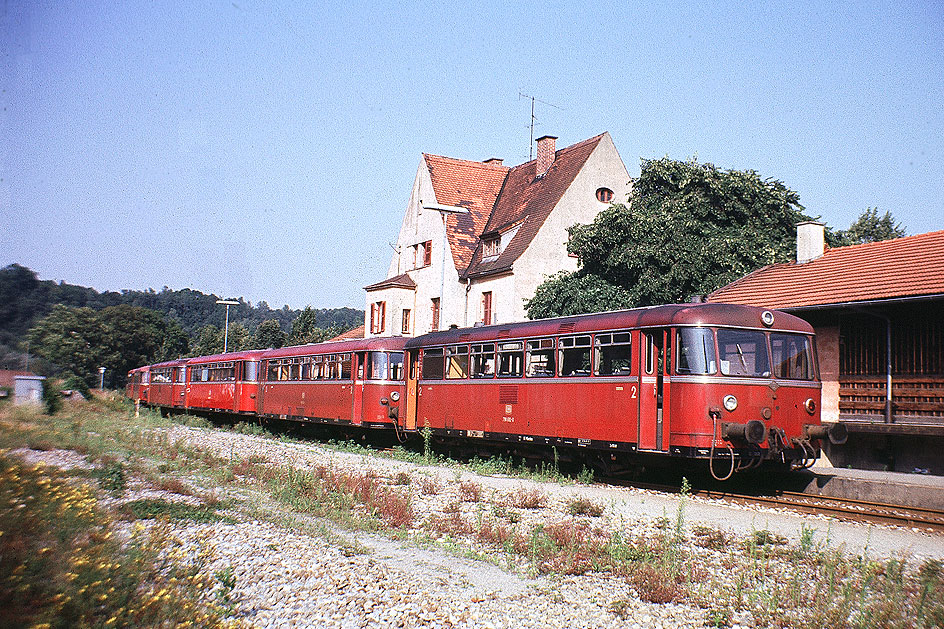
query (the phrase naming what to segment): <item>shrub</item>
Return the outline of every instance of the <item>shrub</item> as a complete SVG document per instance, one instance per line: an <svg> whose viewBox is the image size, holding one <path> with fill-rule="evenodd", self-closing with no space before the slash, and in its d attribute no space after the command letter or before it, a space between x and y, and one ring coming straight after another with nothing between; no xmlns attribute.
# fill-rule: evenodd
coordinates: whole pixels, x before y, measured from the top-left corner
<svg viewBox="0 0 944 629"><path fill-rule="evenodd" d="M42 381L42 397L44 408L44 412L48 415L54 415L62 408L62 401L59 389L49 378Z"/></svg>

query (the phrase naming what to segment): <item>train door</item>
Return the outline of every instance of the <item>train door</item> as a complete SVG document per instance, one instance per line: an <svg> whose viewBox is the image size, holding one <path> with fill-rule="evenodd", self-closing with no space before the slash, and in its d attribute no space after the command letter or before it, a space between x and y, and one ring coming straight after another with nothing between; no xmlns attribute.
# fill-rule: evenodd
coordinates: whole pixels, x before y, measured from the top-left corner
<svg viewBox="0 0 944 629"><path fill-rule="evenodd" d="M186 406L185 392L186 390L186 366L180 366L173 369L173 377L174 383L172 389L173 400L172 401L173 406L178 408Z"/></svg>
<svg viewBox="0 0 944 629"><path fill-rule="evenodd" d="M407 363L405 366L406 392L404 425L407 430L415 430L417 423L418 388L419 366L419 350L410 350L405 356Z"/></svg>
<svg viewBox="0 0 944 629"><path fill-rule="evenodd" d="M669 439L668 424L664 409L668 408L669 381L666 377L671 365L671 329L661 329L642 330L640 335L639 400L638 449L644 450L667 451Z"/></svg>
<svg viewBox="0 0 944 629"><path fill-rule="evenodd" d="M354 352L355 364L352 369L352 420L355 425L361 424L364 416L363 411L363 400L365 381L367 374L367 352Z"/></svg>

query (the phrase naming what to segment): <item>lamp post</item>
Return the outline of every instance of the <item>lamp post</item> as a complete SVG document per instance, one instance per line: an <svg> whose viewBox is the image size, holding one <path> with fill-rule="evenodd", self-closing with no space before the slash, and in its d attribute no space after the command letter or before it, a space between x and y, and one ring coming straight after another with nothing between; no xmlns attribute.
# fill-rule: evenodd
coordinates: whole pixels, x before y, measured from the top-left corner
<svg viewBox="0 0 944 629"><path fill-rule="evenodd" d="M226 305L225 330L224 328L224 354L227 353L228 347L228 319L229 307L232 305L237 305L240 303L238 301L230 300L217 300L216 304L221 304Z"/></svg>
<svg viewBox="0 0 944 629"><path fill-rule="evenodd" d="M106 367L99 367L98 370L99 370L100 378L100 390L104 391L104 385L103 387L104 379L104 375L106 371Z"/></svg>

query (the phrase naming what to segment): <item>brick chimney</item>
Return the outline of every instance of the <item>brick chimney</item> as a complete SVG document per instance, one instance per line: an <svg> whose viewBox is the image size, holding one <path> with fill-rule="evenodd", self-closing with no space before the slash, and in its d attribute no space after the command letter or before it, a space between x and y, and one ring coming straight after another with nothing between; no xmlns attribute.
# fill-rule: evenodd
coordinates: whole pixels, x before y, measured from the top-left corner
<svg viewBox="0 0 944 629"><path fill-rule="evenodd" d="M806 221L797 224L797 264L803 264L809 262L823 256L825 249L825 230L824 223L813 221Z"/></svg>
<svg viewBox="0 0 944 629"><path fill-rule="evenodd" d="M544 135L536 140L537 144L536 177L541 177L549 170L553 163L555 158L556 144L557 137L548 135Z"/></svg>

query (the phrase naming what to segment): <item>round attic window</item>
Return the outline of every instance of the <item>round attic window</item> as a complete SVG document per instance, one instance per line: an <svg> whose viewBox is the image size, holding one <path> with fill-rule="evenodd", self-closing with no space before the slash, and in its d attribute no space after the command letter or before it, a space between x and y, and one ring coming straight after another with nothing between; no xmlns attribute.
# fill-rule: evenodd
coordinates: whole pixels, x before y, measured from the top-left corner
<svg viewBox="0 0 944 629"><path fill-rule="evenodd" d="M612 201L614 193L610 189L605 187L601 187L596 190L596 199L601 202L608 203Z"/></svg>

